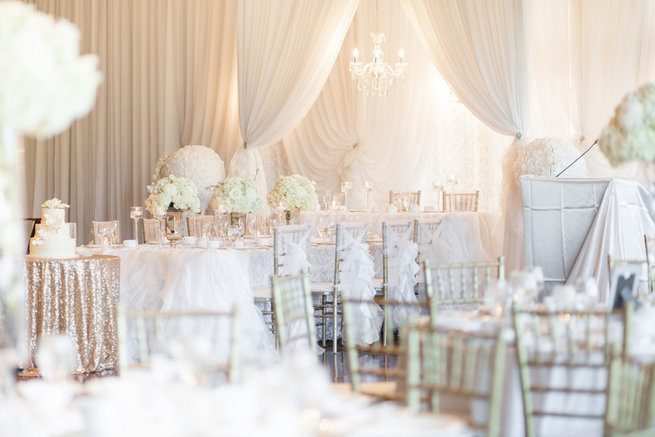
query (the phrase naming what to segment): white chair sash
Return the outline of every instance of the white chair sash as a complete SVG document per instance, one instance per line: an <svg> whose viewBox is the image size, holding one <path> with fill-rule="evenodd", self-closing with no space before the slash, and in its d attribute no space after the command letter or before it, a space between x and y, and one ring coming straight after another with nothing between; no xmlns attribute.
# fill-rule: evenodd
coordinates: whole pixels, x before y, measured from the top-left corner
<svg viewBox="0 0 655 437"><path fill-rule="evenodd" d="M304 270L309 270L310 265L306 251L308 240L311 235L311 227L297 241L292 241L293 234L287 235L280 233L281 244L280 247L283 254L280 257L280 270L278 273L282 276L294 276L299 274Z"/></svg>
<svg viewBox="0 0 655 437"><path fill-rule="evenodd" d="M353 235L343 226L339 232L342 239L344 257L341 264L340 285L346 298L357 300L373 300L375 296L373 281L375 271L373 259L369 251L368 245L365 241L367 226L363 226L358 229L357 235ZM362 303L358 303L357 308L357 326L355 338L358 345L375 343L379 338L379 333L383 317L383 313L381 308Z"/></svg>
<svg viewBox="0 0 655 437"><path fill-rule="evenodd" d="M408 226L406 230L400 236L390 227L387 228L387 247L385 251L388 261L388 296L390 300L402 302L419 303L414 292L414 287L417 283L416 276L419 270L419 266L416 262L416 258L418 254L418 247L416 243L410 240L412 227ZM409 316L414 312L411 307L398 307L392 313L392 323L394 328L398 327L404 324Z"/></svg>
<svg viewBox="0 0 655 437"><path fill-rule="evenodd" d="M441 227L438 227L434 233L430 231L430 229L422 223L419 222L419 231L423 237L421 247L422 260L429 260L431 264L439 264L452 263L453 259L460 258L453 254L453 248L445 241L441 237Z"/></svg>

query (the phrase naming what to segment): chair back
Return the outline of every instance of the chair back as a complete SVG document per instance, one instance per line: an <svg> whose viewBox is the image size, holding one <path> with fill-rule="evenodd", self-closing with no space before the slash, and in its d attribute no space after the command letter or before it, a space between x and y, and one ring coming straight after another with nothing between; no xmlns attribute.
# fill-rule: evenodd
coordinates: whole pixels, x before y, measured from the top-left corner
<svg viewBox="0 0 655 437"><path fill-rule="evenodd" d="M238 313L236 307L228 312L196 311L165 312L161 311L127 311L120 309L118 321L119 345L119 370L121 374L130 367L150 367L154 355L161 354L172 359L183 359L198 367L200 372L225 372L228 382L237 382L239 375L239 353L238 340L240 333ZM187 354L181 358L179 354Z"/></svg>
<svg viewBox="0 0 655 437"><path fill-rule="evenodd" d="M310 251L311 235L312 230L310 225L286 225L277 227L274 229L274 245L273 249L274 261L274 275L280 276L297 275L300 271L289 271L298 269L293 264L298 264L298 260L293 260L293 255L297 255L297 250L304 250L308 265Z"/></svg>
<svg viewBox="0 0 655 437"><path fill-rule="evenodd" d="M424 263L424 273L426 285L426 292L431 314L435 315L440 305L466 304L480 304L484 301L483 291L487 284L494 280L503 280L505 276L504 269L504 257L500 256L497 260L487 262L432 265L428 259Z"/></svg>
<svg viewBox="0 0 655 437"><path fill-rule="evenodd" d="M187 217L188 234L197 238L201 238L203 237L210 238L217 228L218 226L218 216L212 215L191 215Z"/></svg>
<svg viewBox="0 0 655 437"><path fill-rule="evenodd" d="M382 293L384 301L405 301L409 303L417 303L416 292L414 287L417 282L415 277L409 278L403 278L407 281L401 281L400 275L414 267L419 270L416 262L417 248L412 239L413 222L405 220L397 221L382 221L382 242L383 254L382 258L383 276L383 282ZM407 316L415 306L411 305L405 310L398 310L391 306L384 306L384 320L385 326L398 326L406 321ZM401 282L411 281L411 284L404 284L412 289L411 297L406 290L400 290ZM401 250L413 251L410 257L400 253ZM387 345L387 331L385 329L383 343Z"/></svg>
<svg viewBox="0 0 655 437"><path fill-rule="evenodd" d="M348 255L348 249L354 244L365 244L368 224L359 225L357 224L336 224L335 252L334 286L338 286L340 283L340 279L342 271L342 264Z"/></svg>
<svg viewBox="0 0 655 437"><path fill-rule="evenodd" d="M643 259L622 259L614 258L608 254L608 270L609 294L603 298L611 309L616 299L616 290L612 288L616 285L612 282L619 279L617 275L624 275L628 272L635 275L634 282L629 284L637 295L650 293L649 287L650 277L644 278L644 269L649 270L647 258ZM646 282L642 283L643 278Z"/></svg>
<svg viewBox="0 0 655 437"><path fill-rule="evenodd" d="M646 235L644 235L645 251L648 273L648 288L650 293L653 293L655 290L655 258L651 261L650 253L653 253L654 258L655 256L655 238L650 238Z"/></svg>
<svg viewBox="0 0 655 437"><path fill-rule="evenodd" d="M491 333L467 332L435 328L426 323L411 323L408 328L407 341L407 379L406 383L407 403L410 409L415 412L425 409L438 413L442 411L441 396L446 395L468 400L470 413L468 423L475 428L485 430L487 437L500 437L500 430L502 407L503 384L505 371L506 347L502 337L502 328ZM481 420L471 411L482 406L487 409L486 420Z"/></svg>
<svg viewBox="0 0 655 437"><path fill-rule="evenodd" d="M395 192L391 190L389 192L389 204L391 205L399 203L402 204L402 197L406 196L410 196L410 205L420 206L421 190L415 191Z"/></svg>
<svg viewBox="0 0 655 437"><path fill-rule="evenodd" d="M439 228L444 218L440 217L441 218L419 219L414 220L413 239L416 243L418 247L418 252L417 263L423 266L423 262L429 258L431 248L435 242L434 239L438 237ZM424 282L424 277L422 277L422 281L418 282Z"/></svg>
<svg viewBox="0 0 655 437"><path fill-rule="evenodd" d="M605 436L634 435L653 435L655 399L655 364L651 363L646 364L629 360L623 357L614 357L611 363L608 396L605 417Z"/></svg>
<svg viewBox="0 0 655 437"><path fill-rule="evenodd" d="M119 224L119 220L113 220L111 221L92 221L92 231L94 244L99 245L114 245L120 243Z"/></svg>
<svg viewBox="0 0 655 437"><path fill-rule="evenodd" d="M304 347L317 354L318 350L315 330L314 313L307 271L303 271L300 275L280 277L275 274L272 279L274 308L276 327L280 348L283 353L291 351L298 347Z"/></svg>
<svg viewBox="0 0 655 437"><path fill-rule="evenodd" d="M470 211L478 212L479 203L479 189L474 192L468 192L450 193L446 191L443 192L443 207L445 211L457 212Z"/></svg>
<svg viewBox="0 0 655 437"><path fill-rule="evenodd" d="M623 310L614 313L602 310L576 311L528 309L514 305L513 310L513 321L516 334L517 351L523 397L526 437L537 436L535 419L589 419L604 420L605 411L597 408L606 397L608 385L608 373L612 357L629 353L628 343L632 309L632 303L628 303ZM584 402L578 402L580 408L567 408L577 397L583 396ZM559 402L552 401L553 394Z"/></svg>
<svg viewBox="0 0 655 437"><path fill-rule="evenodd" d="M415 310L420 311L421 302L412 303L392 301L386 301L380 298L370 299L353 299L345 293L342 300L346 355L349 375L352 388L354 392L363 393L377 397L381 399L402 400L406 397L403 391L398 389L388 392L367 392L362 383L387 381L392 382L404 382L406 374L405 369L400 362L400 358L404 353L403 333L399 332L398 338L394 337L391 325L387 324L382 325L383 334L379 332L380 324L384 317L384 312L382 308L394 308L402 310L413 306ZM373 330L375 337L370 337Z"/></svg>
<svg viewBox="0 0 655 437"><path fill-rule="evenodd" d="M159 243L162 241L161 232L161 224L159 219L153 218L143 218L143 239L145 244Z"/></svg>

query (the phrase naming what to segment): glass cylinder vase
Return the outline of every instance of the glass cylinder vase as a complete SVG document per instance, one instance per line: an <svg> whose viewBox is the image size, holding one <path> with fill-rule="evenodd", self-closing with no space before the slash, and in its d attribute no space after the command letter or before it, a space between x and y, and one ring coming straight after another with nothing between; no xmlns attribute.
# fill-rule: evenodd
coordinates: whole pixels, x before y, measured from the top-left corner
<svg viewBox="0 0 655 437"><path fill-rule="evenodd" d="M287 225L288 224L300 224L300 209L298 208L297 208L289 210L285 210L285 215Z"/></svg>

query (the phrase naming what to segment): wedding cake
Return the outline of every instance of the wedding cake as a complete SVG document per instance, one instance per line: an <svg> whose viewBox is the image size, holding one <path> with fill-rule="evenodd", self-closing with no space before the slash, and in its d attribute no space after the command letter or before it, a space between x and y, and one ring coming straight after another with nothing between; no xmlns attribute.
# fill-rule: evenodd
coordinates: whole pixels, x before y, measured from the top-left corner
<svg viewBox="0 0 655 437"><path fill-rule="evenodd" d="M70 224L65 222L65 209L70 206L63 203L58 199L54 198L45 202L41 205L42 209L41 223L36 225L35 235L30 241L30 255L40 258L60 259L65 258L73 258L76 256L75 251L76 243L75 239L70 237Z"/></svg>

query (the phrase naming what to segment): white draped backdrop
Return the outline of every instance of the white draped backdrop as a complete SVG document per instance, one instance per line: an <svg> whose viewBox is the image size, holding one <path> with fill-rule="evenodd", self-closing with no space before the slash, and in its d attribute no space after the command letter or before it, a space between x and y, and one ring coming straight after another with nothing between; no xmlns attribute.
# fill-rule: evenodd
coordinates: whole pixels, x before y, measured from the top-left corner
<svg viewBox="0 0 655 437"><path fill-rule="evenodd" d="M301 173L317 181L317 189L337 191L341 178L353 180L353 207L361 206L360 180L368 179L375 183L374 199L382 208L389 190L423 189L424 204L432 204L431 181L445 181L446 174L458 174L461 188L481 189L483 209L497 212L501 206L502 159L517 132L521 132L522 144L537 136L559 136L579 142L581 151L596 138L623 94L655 78L655 4L647 0L518 0L437 2L425 0L381 1L378 26L388 37L383 46L388 62L395 62L397 48L404 47L410 71L400 87L385 97L367 97L357 92L347 69L353 47L358 47L363 60L370 59L370 32L375 29L375 2L371 0L328 2L272 0L110 0L31 0L40 10L70 19L82 29L82 51L98 53L105 76L94 111L63 134L47 141L25 141L27 216L39 215L41 202L55 196L71 203L71 221L77 222L84 239L89 240L90 220L122 219L122 235L129 235L129 206L143 204L156 159L186 144L203 144L217 151L226 164L246 140L253 155L261 155L268 185L282 172ZM587 162L592 176L636 176L641 170L634 165L612 170L600 153L595 152ZM448 83L462 102L453 100Z"/></svg>

